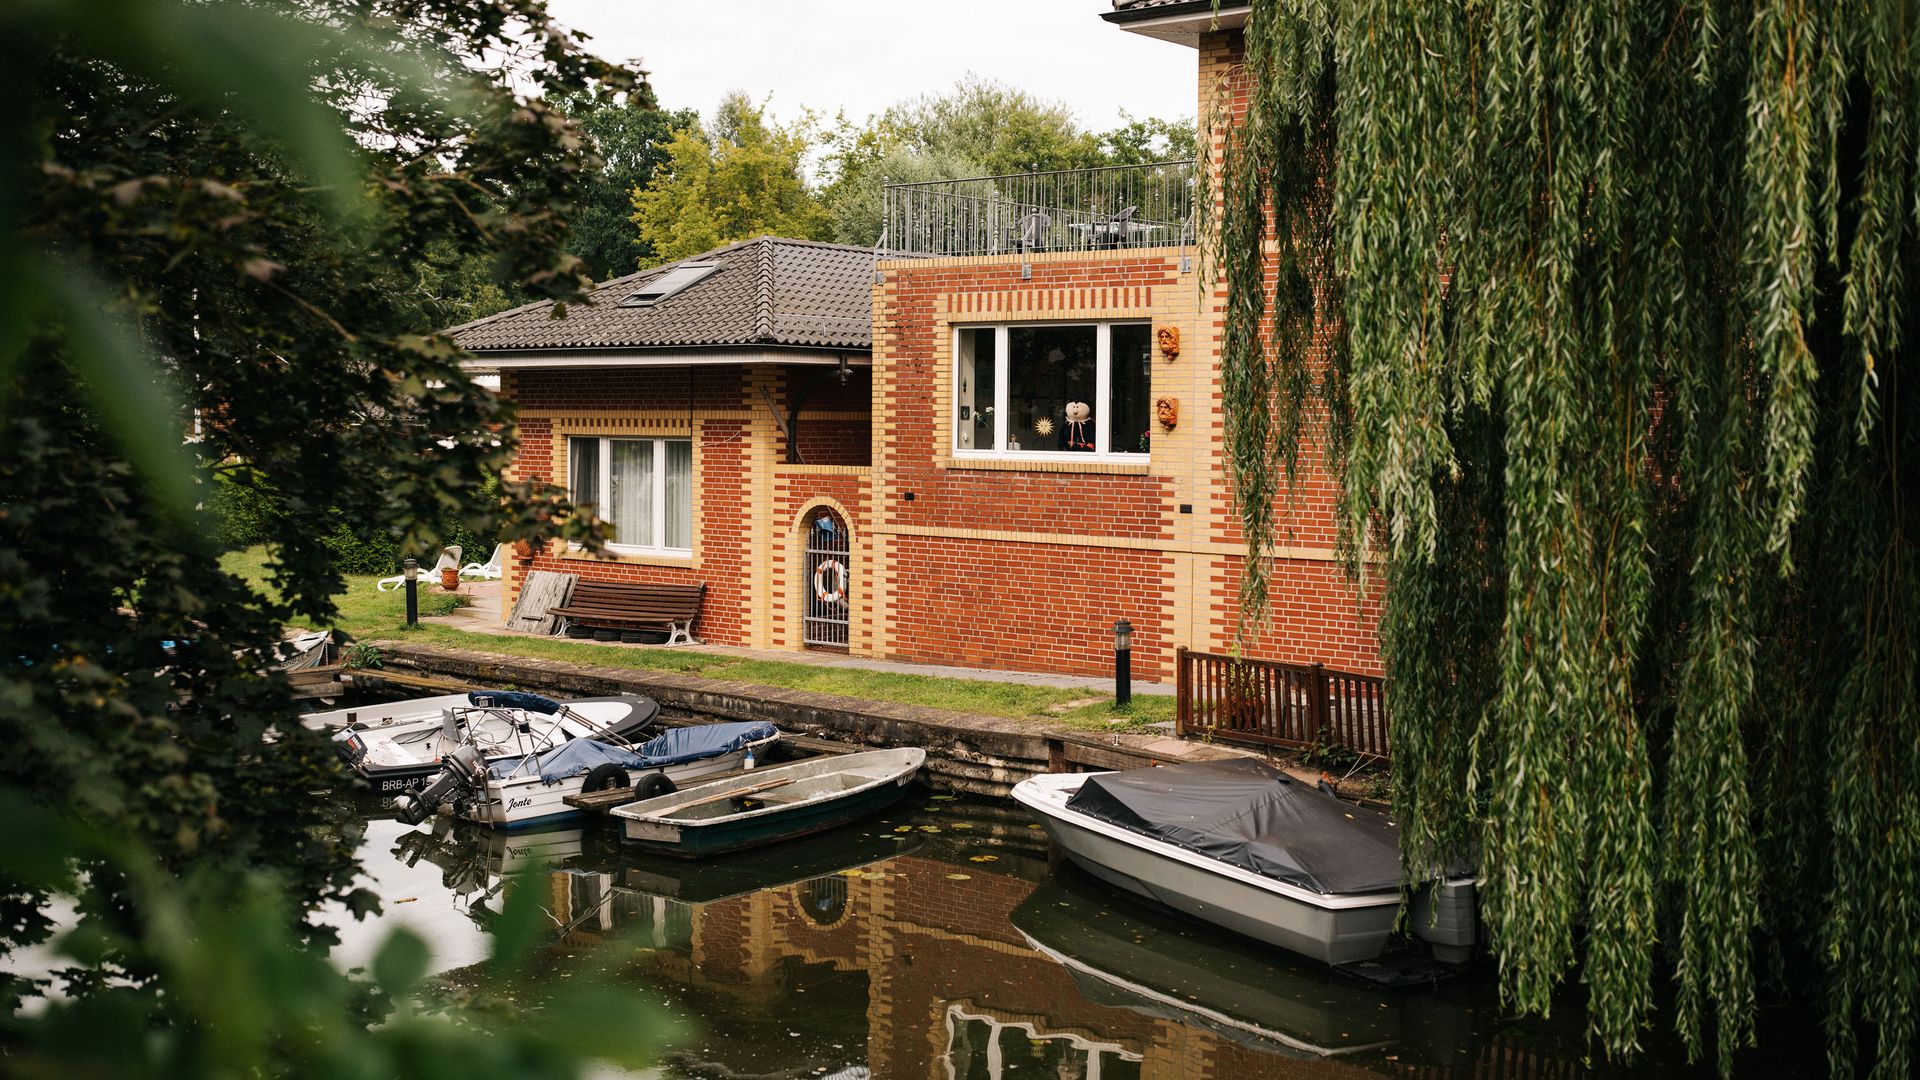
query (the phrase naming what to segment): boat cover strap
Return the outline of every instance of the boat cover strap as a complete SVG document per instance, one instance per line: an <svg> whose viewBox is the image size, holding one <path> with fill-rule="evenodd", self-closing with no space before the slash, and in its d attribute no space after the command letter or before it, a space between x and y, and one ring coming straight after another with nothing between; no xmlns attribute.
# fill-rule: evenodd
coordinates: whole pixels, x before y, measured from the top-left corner
<svg viewBox="0 0 1920 1080"><path fill-rule="evenodd" d="M576 739L538 756L534 764L543 782L552 782L584 773L602 764L614 764L629 770L669 767L733 752L749 744L777 736L778 730L767 722L736 722L672 728L632 750L587 738ZM527 757L499 759L488 767L491 775L497 778L523 773Z"/></svg>
<svg viewBox="0 0 1920 1080"><path fill-rule="evenodd" d="M1387 814L1340 800L1291 779L1284 773L1252 758L1148 768L1090 776L1066 804L1073 810L1249 871L1322 894L1363 894L1395 889L1402 883L1398 830Z"/></svg>

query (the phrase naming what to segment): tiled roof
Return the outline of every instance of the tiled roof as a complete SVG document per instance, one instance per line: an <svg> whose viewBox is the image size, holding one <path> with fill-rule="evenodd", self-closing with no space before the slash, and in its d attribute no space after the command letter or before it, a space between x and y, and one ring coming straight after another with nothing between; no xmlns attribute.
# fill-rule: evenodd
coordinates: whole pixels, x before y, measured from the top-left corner
<svg viewBox="0 0 1920 1080"><path fill-rule="evenodd" d="M554 318L555 302L541 301L447 329L446 333L469 351L739 346L754 345L870 349L873 249L764 236L598 284L590 295L591 303L568 304L562 317ZM651 306L623 307L620 302L647 282L685 263L716 262L718 270Z"/></svg>
<svg viewBox="0 0 1920 1080"><path fill-rule="evenodd" d="M1112 5L1115 12L1128 12L1167 7L1183 7L1199 9L1203 6L1213 8L1212 0L1112 0ZM1246 0L1227 0L1218 6L1224 10L1246 6Z"/></svg>

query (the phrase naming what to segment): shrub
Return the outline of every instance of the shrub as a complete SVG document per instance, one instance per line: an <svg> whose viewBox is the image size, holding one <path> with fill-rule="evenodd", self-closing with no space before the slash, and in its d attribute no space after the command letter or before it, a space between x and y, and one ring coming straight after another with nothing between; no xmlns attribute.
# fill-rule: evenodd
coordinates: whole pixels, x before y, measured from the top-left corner
<svg viewBox="0 0 1920 1080"><path fill-rule="evenodd" d="M396 572L399 562L398 544L383 532L360 535L343 522L336 526L323 542L333 552L339 572L350 575L384 575Z"/></svg>
<svg viewBox="0 0 1920 1080"><path fill-rule="evenodd" d="M207 508L212 518L215 538L224 549L236 550L275 539L280 513L262 475L254 469L243 468L215 473Z"/></svg>

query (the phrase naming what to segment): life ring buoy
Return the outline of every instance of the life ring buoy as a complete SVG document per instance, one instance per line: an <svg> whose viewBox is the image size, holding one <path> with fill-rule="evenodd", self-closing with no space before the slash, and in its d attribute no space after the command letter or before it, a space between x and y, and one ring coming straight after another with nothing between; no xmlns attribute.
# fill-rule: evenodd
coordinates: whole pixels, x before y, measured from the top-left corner
<svg viewBox="0 0 1920 1080"><path fill-rule="evenodd" d="M845 601L848 582L848 572L846 566L838 560L830 558L818 564L813 574L813 588L816 599L823 604L837 604ZM830 574L834 580L832 587L828 587L827 578Z"/></svg>

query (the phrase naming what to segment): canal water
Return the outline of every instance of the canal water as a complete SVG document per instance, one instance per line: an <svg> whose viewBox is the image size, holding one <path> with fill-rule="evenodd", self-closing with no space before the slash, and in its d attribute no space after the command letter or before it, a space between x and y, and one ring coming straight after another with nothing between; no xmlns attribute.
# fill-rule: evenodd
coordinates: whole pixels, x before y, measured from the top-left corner
<svg viewBox="0 0 1920 1080"><path fill-rule="evenodd" d="M1101 1080L1142 1078L1563 1077L1591 1075L1577 1000L1545 1020L1502 1015L1488 970L1439 988L1387 991L1118 895L1051 855L1046 837L1011 804L922 793L881 817L774 849L699 864L623 852L611 823L595 819L582 828L506 836L439 817L414 829L398 824L370 795L339 807L361 837L360 858L385 914L365 924L344 923L339 960L364 965L388 928L405 924L432 943L439 977L458 983L489 953L487 925L510 889L539 889L551 919L552 944L538 962L545 974L561 978L619 950L617 992L646 995L682 1028L654 1076L695 1078L783 1077ZM1769 1075L1818 1075L1824 1071L1812 1018L1763 1016ZM1656 1033L1631 1076L1698 1075L1671 1041Z"/></svg>

